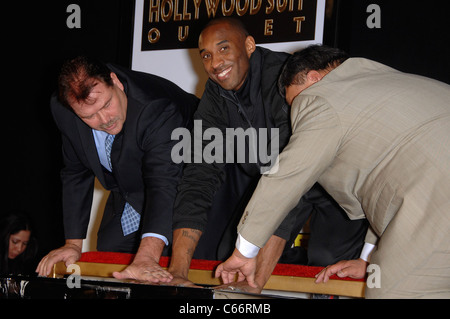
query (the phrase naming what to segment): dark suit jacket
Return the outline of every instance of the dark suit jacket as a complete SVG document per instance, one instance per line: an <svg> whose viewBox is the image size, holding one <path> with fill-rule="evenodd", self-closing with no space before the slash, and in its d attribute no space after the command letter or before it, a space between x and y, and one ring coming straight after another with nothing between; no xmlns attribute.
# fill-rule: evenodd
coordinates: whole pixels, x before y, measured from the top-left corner
<svg viewBox="0 0 450 319"><path fill-rule="evenodd" d="M99 160L91 128L78 118L74 112L61 104L54 95L51 99L51 108L54 119L62 134L62 142L64 166L61 172L63 187L63 206L64 226L66 239L81 239L86 237L93 195L94 177L98 179L103 186L123 198L123 205L127 200L141 215L141 233L154 232L172 239L172 221L173 205L177 191L177 185L182 173L182 164L175 164L171 159L171 151L176 142L171 140L171 134L174 129L180 127L192 128L192 115L196 108L198 100L195 96L187 93L171 82L156 76L124 69L113 65L108 65L112 72L116 73L123 85L128 98L127 117L122 131L116 135L111 154L112 165L114 169L112 174L105 170Z"/></svg>

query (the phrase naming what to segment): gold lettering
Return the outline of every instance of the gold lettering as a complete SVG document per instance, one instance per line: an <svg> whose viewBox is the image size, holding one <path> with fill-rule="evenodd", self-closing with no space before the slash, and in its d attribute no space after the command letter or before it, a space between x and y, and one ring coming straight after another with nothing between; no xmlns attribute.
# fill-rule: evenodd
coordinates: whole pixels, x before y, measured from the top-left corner
<svg viewBox="0 0 450 319"><path fill-rule="evenodd" d="M194 19L197 19L195 20L199 19L199 11L200 5L202 0L194 0L195 12Z"/></svg>
<svg viewBox="0 0 450 319"><path fill-rule="evenodd" d="M289 0L289 11L293 11L294 9L294 4L295 0ZM301 11L303 7L303 0L297 0L298 2L298 11Z"/></svg>
<svg viewBox="0 0 450 319"><path fill-rule="evenodd" d="M255 6L255 0L253 0L251 1L250 10L250 15L254 15L259 12L260 9L262 4L262 0L256 0L257 2Z"/></svg>
<svg viewBox="0 0 450 319"><path fill-rule="evenodd" d="M273 10L275 7L275 3L274 1L276 0L267 0L268 4L268 6L266 6L266 14L270 14Z"/></svg>
<svg viewBox="0 0 450 319"><path fill-rule="evenodd" d="M161 17L164 22L168 22L170 19L173 13L173 5L172 0L162 0L161 7ZM166 4L168 4L168 12L166 12Z"/></svg>
<svg viewBox="0 0 450 319"><path fill-rule="evenodd" d="M182 17L182 16L178 11L179 4L179 0L173 0L175 1L174 8L174 21L181 21Z"/></svg>
<svg viewBox="0 0 450 319"><path fill-rule="evenodd" d="M286 8L288 4L288 0L277 0L277 10L279 13L283 12Z"/></svg>
<svg viewBox="0 0 450 319"><path fill-rule="evenodd" d="M184 35L183 34L183 27L181 26L179 26L178 29L178 40L181 42L185 41L188 37L189 30L189 26L184 26Z"/></svg>
<svg viewBox="0 0 450 319"><path fill-rule="evenodd" d="M188 0L184 0L183 5L183 20L191 20L191 13L187 12Z"/></svg>
<svg viewBox="0 0 450 319"><path fill-rule="evenodd" d="M158 29L154 28L152 28L148 33L148 41L153 44L154 43L158 42L160 38L160 31Z"/></svg>
<svg viewBox="0 0 450 319"><path fill-rule="evenodd" d="M212 16L214 18L216 14L218 6L218 4L219 0L206 0L206 2L205 2L208 15L208 19L209 18Z"/></svg>
<svg viewBox="0 0 450 319"><path fill-rule="evenodd" d="M249 0L244 0L244 5L242 9L240 6L241 0L236 0L236 11L239 17L240 16L244 16L247 11L249 7Z"/></svg>
<svg viewBox="0 0 450 319"><path fill-rule="evenodd" d="M273 19L266 19L265 21L264 34L265 36L269 36L273 35Z"/></svg>
<svg viewBox="0 0 450 319"><path fill-rule="evenodd" d="M294 21L296 22L296 33L301 33L301 22L304 21L305 21L305 16L300 16L302 17L294 17L293 20Z"/></svg>
<svg viewBox="0 0 450 319"><path fill-rule="evenodd" d="M149 23L155 23L160 22L160 18L164 22L169 22L173 17L173 21L188 21L192 19L198 20L200 17L200 12L202 0L192 0L194 7L194 12L189 10L189 0L149 0ZM252 15L258 14L262 7L263 0L204 0L208 18L215 18L219 8L221 6L222 16L231 16L235 11L238 16L243 16L247 14ZM279 13L286 11L299 11L303 10L303 0L267 0L265 7L265 14L272 14L275 9ZM266 19L264 28L265 35L273 35L273 19ZM302 17L296 17L292 20L296 23L296 33L301 33L301 22L306 20L304 16ZM178 30L183 42L187 36L188 28L180 26ZM152 39L155 39L155 34L152 33ZM181 1L184 3L181 5Z"/></svg>
<svg viewBox="0 0 450 319"><path fill-rule="evenodd" d="M156 5L153 0L149 0L150 7L149 10L149 22L152 23L153 21L153 14L155 14L155 17L154 22L159 22L160 1L161 0L154 0L156 1Z"/></svg>
<svg viewBox="0 0 450 319"><path fill-rule="evenodd" d="M227 10L226 6L227 0L222 0L222 12L224 16L228 16L232 15L232 14L234 10L235 4L235 0L230 0L230 6Z"/></svg>

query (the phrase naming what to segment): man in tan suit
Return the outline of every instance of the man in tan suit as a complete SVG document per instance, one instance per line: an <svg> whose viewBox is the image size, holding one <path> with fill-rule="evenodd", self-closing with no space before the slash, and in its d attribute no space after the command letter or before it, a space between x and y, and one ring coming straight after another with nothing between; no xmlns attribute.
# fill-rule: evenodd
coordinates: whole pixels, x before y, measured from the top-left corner
<svg viewBox="0 0 450 319"><path fill-rule="evenodd" d="M279 83L288 103L292 105L291 118L293 134L288 145L280 155L278 171L262 177L238 227L239 234L236 249L231 257L218 267L216 274L228 283L236 273L252 285L256 263L253 255L266 241L301 196L317 181L321 184L346 212L351 219L367 218L371 230L365 240L377 244L369 263L379 265L380 287L366 288L365 298L450 298L450 130L450 86L431 79L403 73L376 62L360 58L344 59L341 51L321 46L312 46L293 55L284 67ZM318 282L326 281L330 275L336 273L340 276L364 277L366 265L360 260L340 262L327 268L318 275Z"/></svg>

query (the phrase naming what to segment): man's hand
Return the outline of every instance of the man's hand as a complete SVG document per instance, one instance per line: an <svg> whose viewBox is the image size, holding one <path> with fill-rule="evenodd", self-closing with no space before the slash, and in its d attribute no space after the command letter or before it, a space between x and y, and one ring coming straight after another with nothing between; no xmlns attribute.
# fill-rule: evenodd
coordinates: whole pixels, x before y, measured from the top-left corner
<svg viewBox="0 0 450 319"><path fill-rule="evenodd" d="M255 281L256 262L256 258L247 258L240 253L236 248L231 257L223 263L218 266L215 273L215 278L221 277L225 285L234 281L237 273L238 276L237 282L243 281L245 279L246 279L250 287L257 288L258 287Z"/></svg>
<svg viewBox="0 0 450 319"><path fill-rule="evenodd" d="M138 281L147 282L151 283L168 282L172 280L172 275L162 268L159 263L154 260L150 258L135 258L133 262L126 268L120 272L113 272L113 276L118 279L133 279Z"/></svg>
<svg viewBox="0 0 450 319"><path fill-rule="evenodd" d="M284 249L287 240L285 240L273 234L265 245L259 252L256 258L256 270L254 283L258 286L254 287L250 286L247 281L243 281L231 283L216 287L215 289L229 290L259 294L269 279Z"/></svg>
<svg viewBox="0 0 450 319"><path fill-rule="evenodd" d="M35 270L39 276L48 276L51 271L53 266L58 262L63 261L67 267L71 264L73 264L79 260L81 256L82 244L82 239L71 239L66 241L66 245L52 251L42 259Z"/></svg>
<svg viewBox="0 0 450 319"><path fill-rule="evenodd" d="M161 239L154 237L146 237L141 240L141 243L137 253L132 263L127 268L120 272L114 272L113 276L118 279L132 279L151 283L168 282L172 280L173 276L159 265L159 261L165 244Z"/></svg>
<svg viewBox="0 0 450 319"><path fill-rule="evenodd" d="M202 288L202 287L195 284L187 278L178 276L176 274L172 274L173 276L173 280L166 284L172 286L185 287L198 288Z"/></svg>
<svg viewBox="0 0 450 319"><path fill-rule="evenodd" d="M328 278L336 273L339 278L348 277L358 279L362 278L365 276L368 263L360 258L355 260L346 260L340 261L333 265L328 266L315 276L317 278L315 282L318 283L324 282L325 283L330 279Z"/></svg>

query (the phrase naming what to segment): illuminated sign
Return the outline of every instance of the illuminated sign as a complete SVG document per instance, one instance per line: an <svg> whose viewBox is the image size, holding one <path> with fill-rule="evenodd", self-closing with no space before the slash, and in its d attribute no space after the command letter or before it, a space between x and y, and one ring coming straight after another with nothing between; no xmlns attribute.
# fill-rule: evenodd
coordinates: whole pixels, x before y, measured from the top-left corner
<svg viewBox="0 0 450 319"><path fill-rule="evenodd" d="M314 40L315 36L317 0L144 0L141 51L175 49L197 48L198 43L198 37L205 24L210 20L217 17L229 16L241 19L251 35L255 38L256 43L269 43Z"/></svg>

